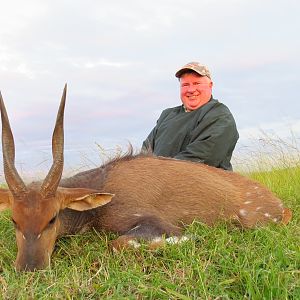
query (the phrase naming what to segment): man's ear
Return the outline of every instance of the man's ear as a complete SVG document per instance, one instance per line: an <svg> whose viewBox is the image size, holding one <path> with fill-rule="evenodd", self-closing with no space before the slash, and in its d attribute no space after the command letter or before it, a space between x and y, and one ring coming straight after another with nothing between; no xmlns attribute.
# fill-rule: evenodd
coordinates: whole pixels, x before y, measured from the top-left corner
<svg viewBox="0 0 300 300"><path fill-rule="evenodd" d="M97 190L92 189L80 188L60 188L59 186L58 191L62 198L62 209L67 208L73 209L79 211L83 211L99 207L104 205L110 202L114 194L107 193L103 193Z"/></svg>
<svg viewBox="0 0 300 300"><path fill-rule="evenodd" d="M4 189L0 188L0 212L6 209L12 208L11 207L11 202L12 196L11 192L7 189Z"/></svg>

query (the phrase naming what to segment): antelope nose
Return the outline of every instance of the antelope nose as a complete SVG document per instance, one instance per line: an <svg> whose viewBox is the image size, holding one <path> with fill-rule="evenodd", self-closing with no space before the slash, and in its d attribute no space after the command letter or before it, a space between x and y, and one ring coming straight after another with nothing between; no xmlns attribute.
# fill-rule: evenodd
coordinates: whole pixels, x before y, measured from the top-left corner
<svg viewBox="0 0 300 300"><path fill-rule="evenodd" d="M16 264L15 267L18 272L34 272L34 271L43 269L47 266L42 267L44 266L38 266L34 264L24 264L26 265L20 264Z"/></svg>
<svg viewBox="0 0 300 300"><path fill-rule="evenodd" d="M24 262L16 260L15 265L16 270L22 272L32 272L37 270L41 270L44 269L50 265L44 262L39 262L35 260L28 261L24 261Z"/></svg>

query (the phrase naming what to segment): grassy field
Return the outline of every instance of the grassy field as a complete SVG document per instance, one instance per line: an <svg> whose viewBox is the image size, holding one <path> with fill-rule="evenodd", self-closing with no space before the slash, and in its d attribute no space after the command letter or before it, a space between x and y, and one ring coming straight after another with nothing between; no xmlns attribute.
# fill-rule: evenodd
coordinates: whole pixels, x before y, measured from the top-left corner
<svg viewBox="0 0 300 300"><path fill-rule="evenodd" d="M294 218L288 226L270 226L258 229L242 231L222 223L212 229L200 223L194 223L185 230L196 238L180 245L171 245L155 251L149 250L145 247L135 250L127 250L115 255L108 248L108 244L115 236L91 232L82 236L66 237L58 241L52 258L51 268L33 273L15 273L13 262L16 256L16 248L13 227L10 220L9 212L0 214L0 299L279 299L300 299L300 168L291 168L287 169L253 173L250 176L266 185L283 200L284 204L293 210Z"/></svg>

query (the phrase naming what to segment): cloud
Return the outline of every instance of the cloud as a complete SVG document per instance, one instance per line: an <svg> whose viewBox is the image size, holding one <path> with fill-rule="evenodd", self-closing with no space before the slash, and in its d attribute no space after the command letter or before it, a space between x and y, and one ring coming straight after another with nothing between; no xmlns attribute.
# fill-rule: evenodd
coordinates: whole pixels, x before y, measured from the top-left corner
<svg viewBox="0 0 300 300"><path fill-rule="evenodd" d="M83 59L78 58L72 59L66 58L63 60L67 62L71 65L77 68L89 69L101 67L107 67L118 68L127 67L131 65L131 63L129 62L123 62L111 61L107 59L104 58L95 60L94 61L90 60L87 58L81 58Z"/></svg>
<svg viewBox="0 0 300 300"><path fill-rule="evenodd" d="M29 166L32 159L43 162L46 151L51 159L51 136L58 106L64 84L68 82L68 89L65 121L66 149L74 161L78 149L92 154L97 141L107 149L119 144L125 145L127 139L139 146L152 128L163 108L180 105L178 82L173 73L182 65L193 60L204 62L211 69L214 81L214 96L229 107L235 116L243 143L252 135L257 136L261 129L275 132L286 137L291 127L298 135L300 106L298 96L300 57L300 40L295 38L300 27L298 13L300 6L299 2L244 0L186 0L156 0L145 2L135 0L106 2L91 0L84 1L30 0L25 2L12 0L1 5L0 32L0 88L7 107L16 140L18 159L28 161Z"/></svg>
<svg viewBox="0 0 300 300"><path fill-rule="evenodd" d="M296 136L300 136L300 120L298 119L286 119L286 120L278 122L269 122L257 124L257 126L253 127L247 127L239 130L242 138L242 141L245 142L250 138L254 138L258 139L262 136L266 134L268 135L277 136L283 138L291 138L296 135Z"/></svg>

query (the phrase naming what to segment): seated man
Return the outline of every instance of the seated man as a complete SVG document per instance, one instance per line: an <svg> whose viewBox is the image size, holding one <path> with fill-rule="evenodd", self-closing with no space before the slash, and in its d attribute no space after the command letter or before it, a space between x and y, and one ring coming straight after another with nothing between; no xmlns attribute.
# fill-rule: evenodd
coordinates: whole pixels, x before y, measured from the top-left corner
<svg viewBox="0 0 300 300"><path fill-rule="evenodd" d="M179 79L182 105L165 109L161 114L156 125L152 130L147 138L143 143L142 151L152 151L154 155L169 157L182 160L189 160L206 164L227 170L232 170L232 166L230 162L234 148L239 137L235 121L229 109L217 100L213 98L212 93L213 84L209 70L204 66L196 62L191 62L184 66L176 72L175 76Z"/></svg>

